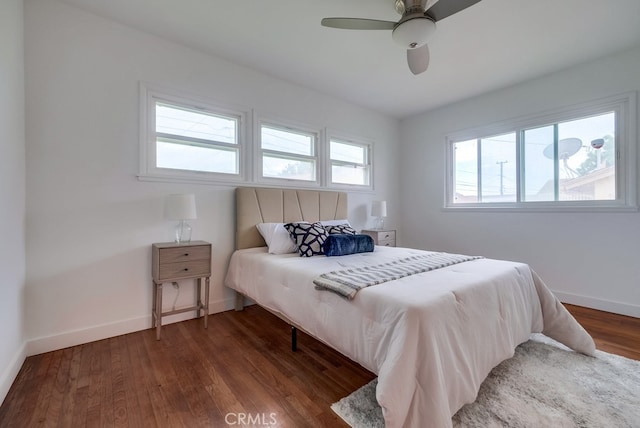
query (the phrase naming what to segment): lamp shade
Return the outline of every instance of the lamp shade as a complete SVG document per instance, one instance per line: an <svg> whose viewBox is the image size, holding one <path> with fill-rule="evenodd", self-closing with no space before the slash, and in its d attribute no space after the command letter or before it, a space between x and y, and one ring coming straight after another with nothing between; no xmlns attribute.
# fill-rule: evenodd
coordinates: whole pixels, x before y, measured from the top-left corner
<svg viewBox="0 0 640 428"><path fill-rule="evenodd" d="M196 210L195 197L193 194L171 194L166 196L165 200L164 213L166 219L171 220L192 220L197 218Z"/></svg>
<svg viewBox="0 0 640 428"><path fill-rule="evenodd" d="M387 208L386 201L375 201L372 203L371 212L371 216L376 217L386 217L387 215Z"/></svg>
<svg viewBox="0 0 640 428"><path fill-rule="evenodd" d="M435 22L425 16L419 16L405 21L396 26L392 33L393 40L398 44L408 49L416 48L426 44L430 37L434 32L436 27Z"/></svg>

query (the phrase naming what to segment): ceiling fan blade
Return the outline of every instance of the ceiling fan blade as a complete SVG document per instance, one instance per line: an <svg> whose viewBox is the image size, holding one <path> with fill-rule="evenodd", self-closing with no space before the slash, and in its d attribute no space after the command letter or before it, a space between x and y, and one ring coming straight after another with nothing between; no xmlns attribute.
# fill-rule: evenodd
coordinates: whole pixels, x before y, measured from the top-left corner
<svg viewBox="0 0 640 428"><path fill-rule="evenodd" d="M407 59L408 65L411 71L415 76L427 70L429 63L429 50L426 44L418 48L412 49L407 49Z"/></svg>
<svg viewBox="0 0 640 428"><path fill-rule="evenodd" d="M426 10L425 15L431 18L436 22L456 13L461 11L477 3L482 0L438 0L433 6Z"/></svg>
<svg viewBox="0 0 640 428"><path fill-rule="evenodd" d="M323 18L320 25L327 27L343 29L364 30L393 30L396 24L395 22L370 19L352 18Z"/></svg>

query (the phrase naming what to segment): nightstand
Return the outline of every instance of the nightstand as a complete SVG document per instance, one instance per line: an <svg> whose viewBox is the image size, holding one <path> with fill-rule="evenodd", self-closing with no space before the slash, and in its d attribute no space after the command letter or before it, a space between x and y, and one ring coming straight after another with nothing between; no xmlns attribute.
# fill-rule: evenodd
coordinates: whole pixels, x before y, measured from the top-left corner
<svg viewBox="0 0 640 428"><path fill-rule="evenodd" d="M372 237L375 245L395 247L396 245L396 230L390 230L372 229L366 230L366 229L361 231L362 234L368 235Z"/></svg>
<svg viewBox="0 0 640 428"><path fill-rule="evenodd" d="M153 289L152 319L153 325L156 329L156 339L160 340L162 321L162 317L189 311L196 311L196 316L200 318L200 311L203 311L204 325L207 329L208 317L209 292L211 271L211 244L204 241L192 241L188 243L152 243L152 267ZM162 312L163 283L172 283L186 279L195 279L196 289L196 301L195 306L166 312ZM201 298L201 286L203 277L205 281L205 295L203 302Z"/></svg>

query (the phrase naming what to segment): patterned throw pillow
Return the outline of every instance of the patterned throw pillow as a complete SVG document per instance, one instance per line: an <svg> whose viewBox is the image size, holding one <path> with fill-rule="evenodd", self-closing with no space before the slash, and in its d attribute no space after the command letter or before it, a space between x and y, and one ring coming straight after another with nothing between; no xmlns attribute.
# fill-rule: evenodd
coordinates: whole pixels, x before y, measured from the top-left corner
<svg viewBox="0 0 640 428"><path fill-rule="evenodd" d="M309 257L323 254L323 245L328 236L328 234L320 223L309 223L302 222L298 223L288 223L283 225L297 245L300 256L305 257Z"/></svg>
<svg viewBox="0 0 640 428"><path fill-rule="evenodd" d="M328 234L346 234L353 235L357 234L356 230L348 224L339 224L341 225L324 226Z"/></svg>

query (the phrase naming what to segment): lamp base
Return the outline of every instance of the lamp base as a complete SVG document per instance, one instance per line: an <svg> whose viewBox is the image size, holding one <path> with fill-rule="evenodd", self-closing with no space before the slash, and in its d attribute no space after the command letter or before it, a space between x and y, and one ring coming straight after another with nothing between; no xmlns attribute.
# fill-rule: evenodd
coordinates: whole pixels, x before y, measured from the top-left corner
<svg viewBox="0 0 640 428"><path fill-rule="evenodd" d="M376 219L375 229L381 230L384 229L384 218L382 217L378 217L377 221Z"/></svg>
<svg viewBox="0 0 640 428"><path fill-rule="evenodd" d="M191 241L192 228L186 220L181 220L177 225L175 229L175 235L174 235L176 243L187 243Z"/></svg>

